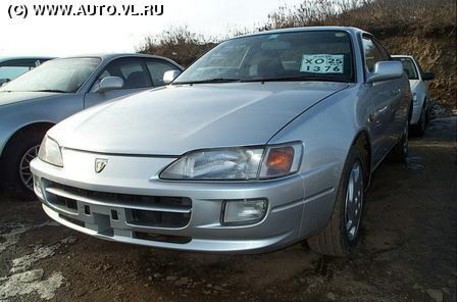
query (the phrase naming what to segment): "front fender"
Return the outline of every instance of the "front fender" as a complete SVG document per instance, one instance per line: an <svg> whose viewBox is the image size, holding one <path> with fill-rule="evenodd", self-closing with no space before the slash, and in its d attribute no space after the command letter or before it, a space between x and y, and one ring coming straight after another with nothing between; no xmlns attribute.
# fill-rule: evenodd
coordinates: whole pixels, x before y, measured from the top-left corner
<svg viewBox="0 0 457 302"><path fill-rule="evenodd" d="M55 124L65 118L83 109L82 98L80 95L69 95L62 98L60 97L53 97L41 99L23 101L2 106L0 106L0 156L1 156L6 145L9 140L14 134L28 126L35 124L45 123L48 124Z"/></svg>
<svg viewBox="0 0 457 302"><path fill-rule="evenodd" d="M317 232L323 228L330 219L334 206L337 190L346 158L353 143L357 137L366 127L372 108L372 102L367 98L360 98L359 85L353 85L349 88L344 90L337 94L330 97L303 113L271 139L269 143L274 144L300 140L304 142L305 149L302 164L299 172L303 180L305 206L302 219L301 236L305 237Z"/></svg>

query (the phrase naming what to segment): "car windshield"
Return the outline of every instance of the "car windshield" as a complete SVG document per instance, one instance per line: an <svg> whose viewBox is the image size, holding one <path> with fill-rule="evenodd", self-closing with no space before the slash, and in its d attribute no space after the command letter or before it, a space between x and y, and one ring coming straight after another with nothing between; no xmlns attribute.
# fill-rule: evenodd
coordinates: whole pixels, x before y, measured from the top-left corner
<svg viewBox="0 0 457 302"><path fill-rule="evenodd" d="M405 57L394 57L391 59L402 62L403 68L408 77L408 79L418 79L418 74L412 59Z"/></svg>
<svg viewBox="0 0 457 302"><path fill-rule="evenodd" d="M223 83L230 82L271 81L335 81L350 82L354 81L352 48L349 35L342 31L304 31L302 32L294 32L274 33L236 38L222 43L193 64L176 79L173 84Z"/></svg>
<svg viewBox="0 0 457 302"><path fill-rule="evenodd" d="M40 66L24 74L0 88L1 91L53 92L72 93L77 91L101 62L101 58L87 57L82 57L80 58L73 58L59 59L48 61Z"/></svg>

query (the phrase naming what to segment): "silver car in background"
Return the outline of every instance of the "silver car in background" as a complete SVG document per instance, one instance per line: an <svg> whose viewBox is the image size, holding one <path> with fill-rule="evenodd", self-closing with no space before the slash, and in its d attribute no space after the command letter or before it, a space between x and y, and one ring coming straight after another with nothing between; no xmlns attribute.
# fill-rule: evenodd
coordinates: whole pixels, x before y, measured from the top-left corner
<svg viewBox="0 0 457 302"><path fill-rule="evenodd" d="M73 57L51 60L13 80L0 88L0 185L22 198L26 198L33 195L33 184L29 165L31 160L36 157L41 142L46 131L58 122L71 115L84 109L102 102L133 94L155 87L164 86L163 75L166 71L174 70L181 71L182 67L170 60L162 57L138 54L108 54Z"/></svg>
<svg viewBox="0 0 457 302"><path fill-rule="evenodd" d="M373 171L391 151L400 160L406 156L411 97L408 81L399 62L392 61L388 53L370 34L355 28L337 27L311 27L269 31L236 38L220 44L183 72L171 85L91 108L60 123L47 132L37 158L31 163L35 191L46 213L53 219L73 229L104 239L170 249L212 252L260 252L279 248L307 238L311 248L320 253L339 256L346 255L356 246L360 232L365 193Z"/></svg>
<svg viewBox="0 0 457 302"><path fill-rule="evenodd" d="M430 99L429 92L429 87L427 81L434 79L434 74L430 72L424 72L418 62L413 56L403 55L393 55L392 58L402 63L404 70L408 77L410 83L410 87L413 95L413 109L410 124L414 132L419 135L423 135L426 127L427 117L428 103Z"/></svg>
<svg viewBox="0 0 457 302"><path fill-rule="evenodd" d="M53 59L52 57L32 56L22 56L20 57L0 57L0 87L2 85L35 68L47 61Z"/></svg>

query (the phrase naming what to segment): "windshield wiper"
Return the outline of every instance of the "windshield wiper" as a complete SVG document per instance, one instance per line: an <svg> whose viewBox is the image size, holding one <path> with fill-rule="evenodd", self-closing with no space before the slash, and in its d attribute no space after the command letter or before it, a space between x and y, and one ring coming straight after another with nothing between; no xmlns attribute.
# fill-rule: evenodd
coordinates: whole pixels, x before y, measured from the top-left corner
<svg viewBox="0 0 457 302"><path fill-rule="evenodd" d="M188 84L197 84L216 83L223 83L240 82L241 80L237 78L213 78L204 80L196 81L192 81L176 82L172 83L175 85Z"/></svg>
<svg viewBox="0 0 457 302"><path fill-rule="evenodd" d="M59 90L53 89L45 89L41 90L37 90L33 92L42 92L57 93L66 93L66 91Z"/></svg>
<svg viewBox="0 0 457 302"><path fill-rule="evenodd" d="M287 81L320 81L341 82L350 82L346 79L345 79L338 77L332 76L310 75L301 75L299 76L275 77L276 78L265 78L248 80L244 80L241 82L273 82L278 81L276 82Z"/></svg>

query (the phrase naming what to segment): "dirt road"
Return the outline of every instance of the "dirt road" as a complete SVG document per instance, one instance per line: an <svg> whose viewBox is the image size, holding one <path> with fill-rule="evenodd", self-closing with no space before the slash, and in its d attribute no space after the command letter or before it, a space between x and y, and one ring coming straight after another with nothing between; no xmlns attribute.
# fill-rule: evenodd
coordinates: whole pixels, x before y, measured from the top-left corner
<svg viewBox="0 0 457 302"><path fill-rule="evenodd" d="M387 162L382 164L376 172L368 193L361 245L357 253L350 257L337 259L319 256L300 244L279 251L263 255L233 256L176 252L108 242L84 235L55 224L46 217L38 202L26 203L4 198L0 198L0 301L35 301L40 300L63 301L456 301L457 257L457 117L432 120L424 137L411 139L408 167Z"/></svg>

